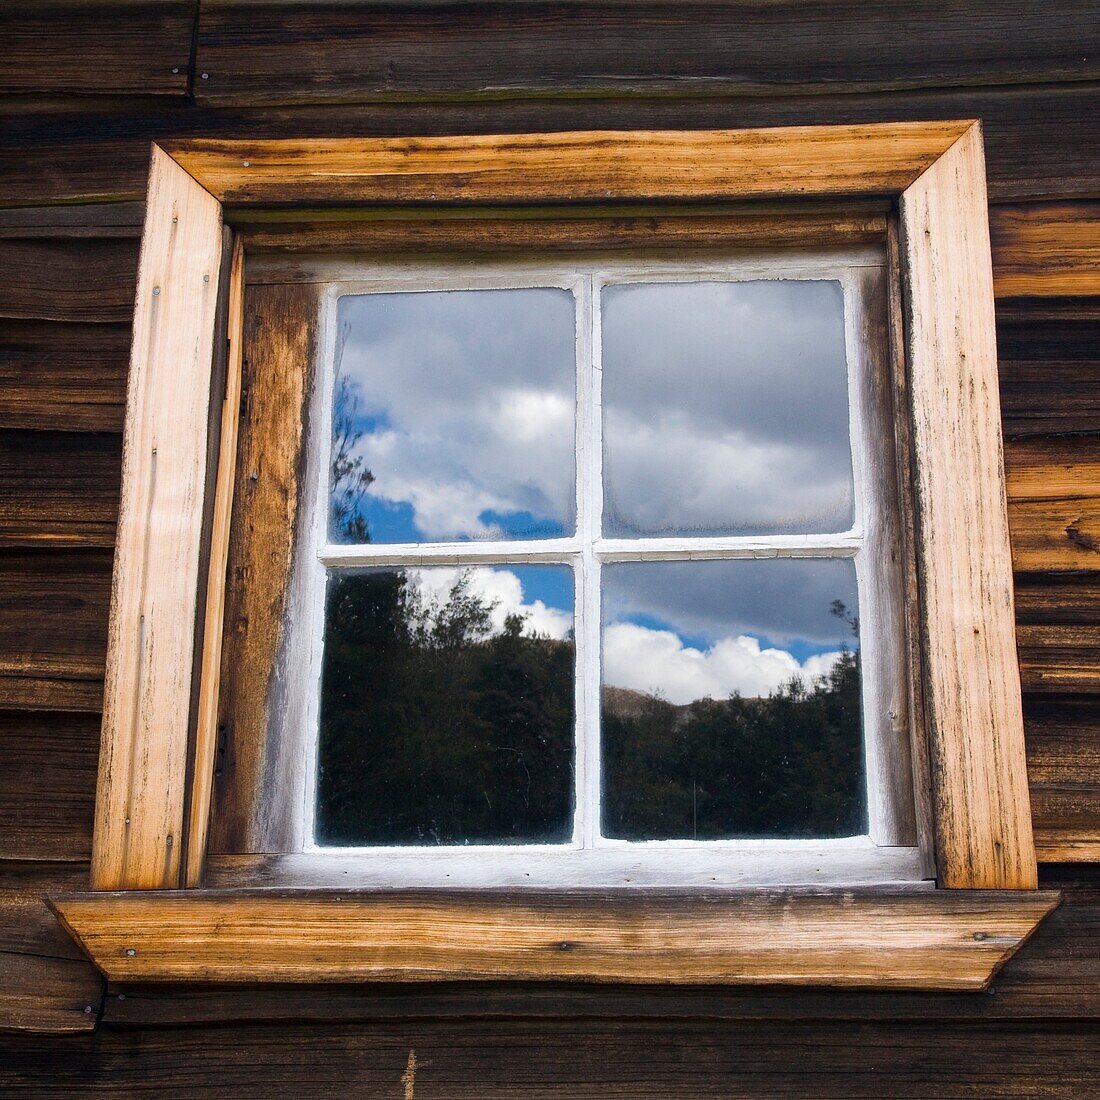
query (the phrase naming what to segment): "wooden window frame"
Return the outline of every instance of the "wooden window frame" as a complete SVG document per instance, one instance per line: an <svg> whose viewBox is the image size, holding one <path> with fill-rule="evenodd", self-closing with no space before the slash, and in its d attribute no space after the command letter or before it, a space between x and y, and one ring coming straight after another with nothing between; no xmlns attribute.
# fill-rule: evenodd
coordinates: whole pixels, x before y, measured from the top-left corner
<svg viewBox="0 0 1100 1100"><path fill-rule="evenodd" d="M609 132L443 138L240 141L191 140L153 147L134 324L90 891L51 899L60 918L108 978L119 980L408 980L496 978L659 982L825 984L923 989L981 989L1059 900L1038 889L1025 760L1001 442L988 214L980 123L963 121L731 131ZM638 890L511 893L431 891L208 890L200 888L215 746L218 676L241 368L245 249L226 223L259 207L406 204L415 207L819 200L839 203L859 197L897 201L899 233L892 240L905 316L892 317L898 432L912 504L903 518L911 537L909 628L916 712L925 720L938 889L921 892L801 890L713 893Z"/></svg>

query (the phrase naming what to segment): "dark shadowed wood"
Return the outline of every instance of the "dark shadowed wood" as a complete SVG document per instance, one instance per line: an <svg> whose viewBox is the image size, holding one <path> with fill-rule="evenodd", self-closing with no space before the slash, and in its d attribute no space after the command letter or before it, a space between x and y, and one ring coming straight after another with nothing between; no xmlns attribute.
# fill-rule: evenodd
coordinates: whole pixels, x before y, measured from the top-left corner
<svg viewBox="0 0 1100 1100"><path fill-rule="evenodd" d="M1100 158L1093 120L1100 109L1100 88L1092 85L1033 88L961 89L868 95L800 97L641 99L537 99L479 103L403 103L345 108L266 108L231 110L200 110L142 102L95 106L91 110L46 111L0 117L0 202L28 204L144 198L151 142L185 137L248 138L431 134L464 134L636 128L687 129L803 125L981 117L984 126L991 196L996 202L1032 198L1095 197Z"/></svg>
<svg viewBox="0 0 1100 1100"><path fill-rule="evenodd" d="M10 1040L0 1052L0 1087L16 1098L77 1093L86 1097L125 1097L147 1093L170 1099L309 1097L313 1100L345 1100L354 1088L367 1097L412 1097L416 1100L726 1100L733 1098L916 1098L939 1097L1014 1100L1054 1097L1076 1100L1093 1092L1100 1076L1095 1027L1090 1023L1000 1025L950 1028L935 1024L733 1024L702 1021L559 1020L465 1021L452 1019L335 1026L291 1024L262 1027L111 1031L67 1042Z"/></svg>
<svg viewBox="0 0 1100 1100"><path fill-rule="evenodd" d="M1041 858L1100 862L1100 696L1078 696L1071 699L1032 698L1025 701L1026 732L1028 745L1028 766L1037 849Z"/></svg>
<svg viewBox="0 0 1100 1100"><path fill-rule="evenodd" d="M201 10L197 63L209 78L195 82L200 103L352 102L380 98L551 93L566 89L615 94L661 91L667 93L818 92L1091 79L1100 74L1096 59L1075 45L1100 34L1095 8L1083 0L1046 6L1036 0L1007 7L975 0L946 9L926 0L913 0L872 8L856 3L814 2L632 3L559 0L548 3L488 3L295 5L228 0L204 0Z"/></svg>
<svg viewBox="0 0 1100 1100"><path fill-rule="evenodd" d="M60 713L28 714L0 712L0 844L0 859L55 860L87 859L90 855L100 726L98 715L76 715Z"/></svg>
<svg viewBox="0 0 1100 1100"><path fill-rule="evenodd" d="M402 210L278 211L252 221L247 210L239 224L252 257L259 253L340 252L375 258L404 254L445 253L476 254L595 249L706 248L850 245L882 242L885 236L885 211L835 206L819 210L799 206L762 208L746 206L671 210L658 207L577 209L573 207L482 211L478 217L462 210L443 212ZM249 281L295 281L280 274L279 261L265 257L250 269Z"/></svg>
<svg viewBox="0 0 1100 1100"><path fill-rule="evenodd" d="M133 201L75 205L10 207L0 208L0 239L34 239L92 237L140 238L144 214L144 201Z"/></svg>
<svg viewBox="0 0 1100 1100"><path fill-rule="evenodd" d="M1006 440L1059 433L1085 434L1095 432L1100 420L1100 346L1095 360L1007 360L1002 356L1000 366L1002 418Z"/></svg>
<svg viewBox="0 0 1100 1100"><path fill-rule="evenodd" d="M117 509L121 442L117 435L19 431L0 431L0 547L46 547L69 546L108 547L113 546Z"/></svg>
<svg viewBox="0 0 1100 1100"><path fill-rule="evenodd" d="M78 432L121 432L130 337L129 325L13 320L0 320L0 428L26 428Z"/></svg>
<svg viewBox="0 0 1100 1100"><path fill-rule="evenodd" d="M4 47L0 54L0 93L74 93L112 95L139 93L182 96L187 92L192 28L197 0L108 0L104 3L93 3L88 0L44 0L40 3L15 0L4 4L3 19Z"/></svg>
<svg viewBox="0 0 1100 1100"><path fill-rule="evenodd" d="M80 951L75 951L42 898L46 891L87 882L87 863L61 864L7 863L0 860L0 1031L89 1032L95 1027L102 1005L103 980Z"/></svg>
<svg viewBox="0 0 1100 1100"><path fill-rule="evenodd" d="M0 269L5 274L0 283L0 317L104 323L129 322L133 311L138 252L137 242L129 239L77 239L70 240L0 240Z"/></svg>
<svg viewBox="0 0 1100 1100"><path fill-rule="evenodd" d="M1042 576L1020 578L1016 586L1017 636L1025 689L1036 693L1065 695L1100 692L1100 580L1094 575L1068 575L1063 577Z"/></svg>
<svg viewBox="0 0 1100 1100"><path fill-rule="evenodd" d="M109 979L142 981L420 981L493 979L732 985L778 984L967 991L980 990L1058 903L1060 894L1040 891L948 890L894 894L884 891L533 891L526 893L426 891L187 891L88 892L51 898L61 920Z"/></svg>
<svg viewBox="0 0 1100 1100"><path fill-rule="evenodd" d="M37 708L72 709L73 692L88 694L90 706L75 708L98 710L101 700L111 562L109 552L69 552L0 554L0 707L11 709L28 706L27 692L40 692Z"/></svg>
<svg viewBox="0 0 1100 1100"><path fill-rule="evenodd" d="M262 850L281 839L269 833L266 819L279 816L278 799L287 797L285 787L278 787L280 738L268 735L269 722L281 715L279 700L273 697L274 674L285 634L288 588L295 545L307 400L311 392L319 298L314 286L249 288L245 309L243 403L237 457L222 660L219 724L220 740L215 756L213 806L208 844L211 853Z"/></svg>

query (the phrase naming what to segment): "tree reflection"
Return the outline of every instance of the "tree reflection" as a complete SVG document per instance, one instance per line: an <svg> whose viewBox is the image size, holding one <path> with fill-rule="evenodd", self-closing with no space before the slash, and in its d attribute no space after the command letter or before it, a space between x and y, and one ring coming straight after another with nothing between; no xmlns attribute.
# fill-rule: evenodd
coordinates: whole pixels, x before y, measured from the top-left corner
<svg viewBox="0 0 1100 1100"><path fill-rule="evenodd" d="M637 840L678 838L711 839L738 837L826 837L856 835L865 831L859 652L844 648L831 671L808 686L796 678L765 698L702 699L679 707L653 695L616 688L604 688L602 715L604 766L604 828L609 836ZM858 634L858 620L837 600L831 610Z"/></svg>
<svg viewBox="0 0 1100 1100"><path fill-rule="evenodd" d="M570 835L573 803L573 643L525 633L524 617L512 614L498 633L492 629L493 605L470 593L469 573L461 574L444 600L427 600L408 571L384 570L336 578L330 582L323 677L317 835L326 844L456 844L499 841L562 841Z"/></svg>

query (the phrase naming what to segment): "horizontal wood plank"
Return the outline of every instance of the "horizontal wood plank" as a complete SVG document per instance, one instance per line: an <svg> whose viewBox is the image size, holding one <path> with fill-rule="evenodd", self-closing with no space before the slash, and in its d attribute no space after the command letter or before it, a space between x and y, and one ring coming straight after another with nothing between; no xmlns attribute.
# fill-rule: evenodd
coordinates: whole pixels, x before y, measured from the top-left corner
<svg viewBox="0 0 1100 1100"><path fill-rule="evenodd" d="M1100 87L1084 84L1047 87L955 89L884 94L731 98L513 99L480 103L409 102L361 106L352 111L313 107L207 110L149 102L83 105L83 109L55 109L0 117L0 205L144 200L150 142L192 137L261 139L265 138L510 133L639 128L681 129L763 127L981 117L985 133L991 199L1000 202L1039 198L1095 198L1100 159L1093 120L1100 109Z"/></svg>
<svg viewBox="0 0 1100 1100"><path fill-rule="evenodd" d="M90 3L86 0L44 0L39 3L14 0L4 4L4 48L0 55L0 94L87 94L104 96L133 94L181 96L187 95L192 31L197 0L107 0L103 3Z"/></svg>
<svg viewBox="0 0 1100 1100"><path fill-rule="evenodd" d="M105 653L111 558L108 551L48 551L39 553L7 553L0 555L0 668L7 674L40 674L81 679L101 679Z"/></svg>
<svg viewBox="0 0 1100 1100"><path fill-rule="evenodd" d="M95 1027L101 1010L104 990L103 979L59 926L43 897L46 890L78 886L87 881L87 864L61 864L9 863L0 860L0 1031L63 1033L91 1032Z"/></svg>
<svg viewBox="0 0 1100 1100"><path fill-rule="evenodd" d="M598 94L681 93L827 92L1093 79L1100 73L1096 59L1076 44L1100 33L1096 11L1084 0L1070 0L1052 8L1035 0L1006 7L974 0L946 9L928 0L910 0L881 7L829 2L756 4L749 0L674 3L565 0L536 3L346 3L327 6L232 0L204 0L199 25L196 94L202 104L341 103L416 97L525 95L583 91Z"/></svg>
<svg viewBox="0 0 1100 1100"><path fill-rule="evenodd" d="M121 441L117 435L0 430L0 547L111 547L114 541L118 507Z"/></svg>
<svg viewBox="0 0 1100 1100"><path fill-rule="evenodd" d="M256 221L237 222L251 255L260 261L250 263L249 281L295 281L279 275L279 264L261 253L354 253L358 258L452 252L497 255L512 252L553 252L590 249L611 250L658 248L754 248L879 244L886 238L885 210L833 208L818 210L799 206L763 209L728 207L671 211L653 207L587 209L566 206L553 209L486 210L479 215L452 211L449 216L405 210L275 211Z"/></svg>
<svg viewBox="0 0 1100 1100"><path fill-rule="evenodd" d="M1081 861L1100 862L1100 696L1078 696L1072 698L1032 697L1025 700L1026 733L1028 750L1028 770L1038 857L1043 860Z"/></svg>
<svg viewBox="0 0 1100 1100"><path fill-rule="evenodd" d="M130 325L11 320L0 320L0 429L19 428L56 431L121 433L130 339Z"/></svg>
<svg viewBox="0 0 1100 1100"><path fill-rule="evenodd" d="M996 207L990 219L995 271L995 290L999 297L1048 297L1100 295L1100 202L1050 203Z"/></svg>
<svg viewBox="0 0 1100 1100"><path fill-rule="evenodd" d="M862 195L890 196L905 189L967 130L967 120L886 124L860 126L792 127L761 130L596 131L444 137L283 139L228 141L208 138L166 141L162 147L215 198L228 205L317 202L321 203L447 201L465 203L630 200L705 200Z"/></svg>
<svg viewBox="0 0 1100 1100"><path fill-rule="evenodd" d="M496 978L706 984L783 984L954 990L979 990L1057 904L1058 895L1047 892L945 891L886 895L873 892L667 894L656 892L511 894L426 892L291 892L266 891L102 893L60 896L52 899L62 921L111 980L200 981L428 981Z"/></svg>
<svg viewBox="0 0 1100 1100"><path fill-rule="evenodd" d="M1095 1024L1091 1021L948 1027L939 1022L827 1024L761 1022L731 1025L723 1021L604 1019L465 1020L392 1020L339 1026L293 1022L272 1026L110 1030L64 1041L14 1037L0 1046L0 1089L18 1098L76 1093L95 1099L152 1094L163 1100L212 1100L229 1095L251 1098L307 1096L312 1100L345 1100L351 1094L432 1100L722 1100L813 1097L830 1100L939 1097L1032 1100L1039 1097L1073 1100L1094 1093L1100 1070Z"/></svg>
<svg viewBox="0 0 1100 1100"><path fill-rule="evenodd" d="M1017 640L1025 689L1035 693L1065 695L1100 692L1100 582L1094 574L1061 576L1018 577L1016 592Z"/></svg>
<svg viewBox="0 0 1100 1100"><path fill-rule="evenodd" d="M0 269L5 273L0 285L0 317L98 323L129 323L133 310L138 253L137 241L110 237L61 240L0 240Z"/></svg>
<svg viewBox="0 0 1100 1100"><path fill-rule="evenodd" d="M1017 572L1058 571L1096 571L1100 566L1100 504L1094 496L1080 498L1016 502L1009 506L1013 563Z"/></svg>
<svg viewBox="0 0 1100 1100"><path fill-rule="evenodd" d="M0 713L0 758L5 763L0 771L0 859L39 860L86 860L90 857L100 723L97 715Z"/></svg>
<svg viewBox="0 0 1100 1100"><path fill-rule="evenodd" d="M314 985L298 983L275 986L112 984L105 1004L104 1021L113 1027L174 1027L199 1024L240 1024L265 1021L336 1023L439 1018L489 1019L620 1018L803 1021L973 1021L1041 1019L1100 1020L1100 881L1096 867L1041 867L1041 888L1062 890L1064 900L997 976L987 996L870 991L710 987L492 983Z"/></svg>

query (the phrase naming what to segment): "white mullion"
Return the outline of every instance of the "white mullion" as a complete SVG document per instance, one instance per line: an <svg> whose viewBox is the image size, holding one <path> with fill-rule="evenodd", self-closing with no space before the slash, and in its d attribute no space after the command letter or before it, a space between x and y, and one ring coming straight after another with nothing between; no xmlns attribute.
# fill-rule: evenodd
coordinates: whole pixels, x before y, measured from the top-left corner
<svg viewBox="0 0 1100 1100"><path fill-rule="evenodd" d="M599 354L599 307L594 276L586 276L578 286L577 365L578 390L577 417L577 502L580 554L577 560L575 633L576 645L576 804L574 841L587 849L593 847L600 828L600 764L599 741L600 697L600 562L593 549L602 524L602 451L601 380Z"/></svg>
<svg viewBox="0 0 1100 1100"><path fill-rule="evenodd" d="M623 539L597 539L593 550L602 562L623 562L657 560L745 559L790 557L805 558L854 557L863 545L863 533L857 528L846 532L829 534L717 537L670 537Z"/></svg>
<svg viewBox="0 0 1100 1100"><path fill-rule="evenodd" d="M318 553L319 560L328 568L347 568L381 566L453 565L563 563L571 561L580 549L579 539L572 538L522 541L499 541L423 544L384 544L324 545Z"/></svg>

